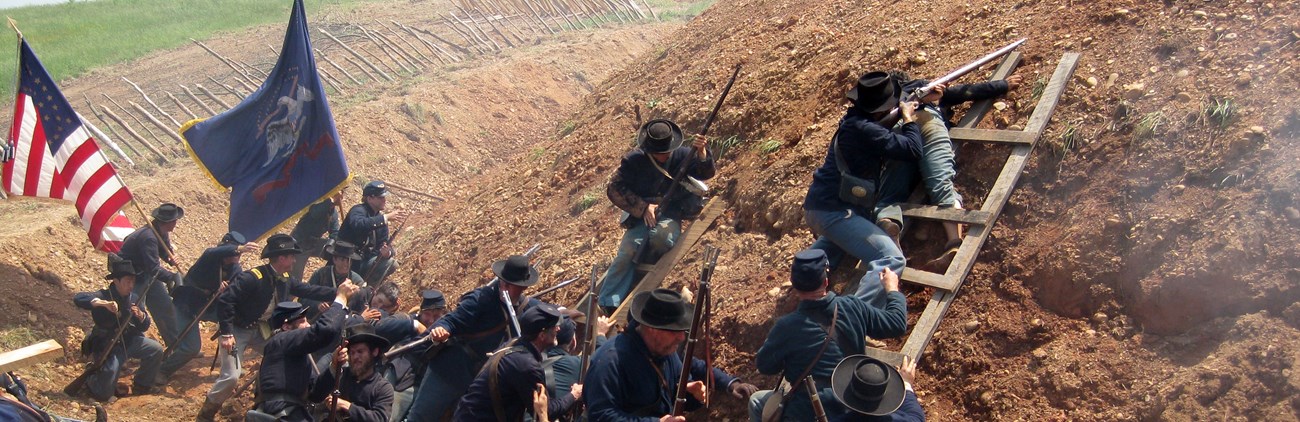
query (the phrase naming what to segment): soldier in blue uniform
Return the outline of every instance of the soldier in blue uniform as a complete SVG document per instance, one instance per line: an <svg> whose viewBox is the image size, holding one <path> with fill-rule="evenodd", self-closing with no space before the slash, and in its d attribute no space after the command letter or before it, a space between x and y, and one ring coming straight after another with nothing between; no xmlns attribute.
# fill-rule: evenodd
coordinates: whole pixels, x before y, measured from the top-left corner
<svg viewBox="0 0 1300 422"><path fill-rule="evenodd" d="M684 422L684 417L670 415L683 363L677 349L686 340L686 332L691 328L693 305L685 301L679 293L666 289L657 289L635 295L628 314L636 322L621 334L608 341L594 353L584 386L589 420L594 422L638 420L654 420ZM717 390L743 399L757 391L757 387L739 380L716 368L710 368L703 360L692 358L687 398L686 411L692 411L702 407L706 392L703 381L712 373Z"/></svg>
<svg viewBox="0 0 1300 422"><path fill-rule="evenodd" d="M295 296L327 301L336 296L336 289L310 285L288 278L288 274L301 251L292 237L285 234L276 234L269 237L261 255L268 263L240 273L218 299L217 305L219 321L218 330L221 373L208 393L197 418L198 422L211 421L224 402L232 395L241 372L242 353L249 348L260 352L274 328L280 328L269 323L268 319L276 303L292 300ZM327 345L330 338L322 346ZM343 284L351 286L350 282Z"/></svg>
<svg viewBox="0 0 1300 422"><path fill-rule="evenodd" d="M428 348L415 347L417 348L397 355L388 360L384 368L385 376L392 385L395 391L394 395L393 410L389 420L395 422L404 420L410 408L421 377L424 373L425 361L421 358ZM448 312L445 297L439 290L431 290L422 291L422 300L419 311L414 322L424 327L430 327ZM399 319L390 317L379 321L376 327L376 332L398 345L420 340L427 332L427 328L411 336L401 337L402 332L409 326L413 331L419 327L412 324L405 324Z"/></svg>
<svg viewBox="0 0 1300 422"><path fill-rule="evenodd" d="M532 400L534 393L544 389L545 378L541 364L542 356L541 351L556 346L561 314L556 308L548 304L540 304L527 310L520 319L522 335L505 348L497 351L478 374L459 403L454 417L454 421L522 421L525 413L533 409ZM547 414L553 415L567 409L577 400L581 399L582 384L571 384L571 393L558 397L551 397L548 401Z"/></svg>
<svg viewBox="0 0 1300 422"><path fill-rule="evenodd" d="M865 337L880 339L905 335L907 319L906 298L898 289L899 278L887 268L880 278L886 305L883 309L874 307L875 297L840 296L828 290L828 258L821 249L808 249L795 254L791 269L791 283L800 301L796 310L777 320L756 356L756 365L759 372L767 375L782 374L794 387L787 397L783 413L783 420L803 421L812 419L813 414L809 397L801 383L806 373L813 377L828 416L833 417L848 412L830 393L830 377L837 362L847 355L865 353ZM772 396L772 390L763 390L750 397L750 420L759 422L766 400L783 400L781 395ZM834 337L827 338L834 323Z"/></svg>
<svg viewBox="0 0 1300 422"><path fill-rule="evenodd" d="M305 315L306 307L300 303L287 301L278 303L267 322L277 327L275 333L265 344L263 360L257 378L258 382L254 410L277 417L279 421L312 421L307 398L317 372L309 358L310 352L318 349L341 335L344 314L344 305L357 288L350 283L345 283L338 288L333 302L314 323L309 324Z"/></svg>
<svg viewBox="0 0 1300 422"><path fill-rule="evenodd" d="M508 299L518 315L539 303L536 299L523 296L524 290L538 282L538 273L525 256L512 256L491 265L499 281L476 289L462 296L456 310L435 322L428 336L435 342L448 342L429 360L407 420L412 421L435 421L449 415L487 358L487 353L496 350L514 335L504 296Z"/></svg>
<svg viewBox="0 0 1300 422"><path fill-rule="evenodd" d="M322 372L315 382L309 398L313 402L323 404L328 412L331 408L341 420L364 422L385 422L389 420L393 405L394 393L392 386L377 370L377 364L392 343L376 333L372 324L362 323L347 327L347 341L336 350L329 370ZM332 395L336 390L339 394L336 399Z"/></svg>
<svg viewBox="0 0 1300 422"><path fill-rule="evenodd" d="M210 305L202 315L197 315L216 295L220 294L233 278L243 271L239 261L242 254L257 249L257 245L248 245L244 236L238 232L232 231L224 235L218 245L205 250L186 273L183 284L175 288L172 293L177 313L178 328L182 331L197 319L204 321L217 322L216 307ZM161 368L158 385L165 385L172 375L200 352L201 340L198 327L196 326L182 336L173 349L170 356L166 356Z"/></svg>
<svg viewBox="0 0 1300 422"><path fill-rule="evenodd" d="M104 278L112 281L108 287L98 291L75 294L73 301L76 306L90 311L95 325L81 344L82 354L94 357L106 352L110 354L97 372L90 376L86 384L91 397L99 401L109 401L115 394L116 385L122 367L129 358L139 359L141 363L140 369L135 373L132 394L146 394L152 392L154 381L160 362L156 357L164 351L158 342L143 335L150 325L149 316L135 304L140 297L132 292L136 281L136 272L132 262L110 254L109 263L110 273ZM108 350L121 323L129 324L122 333L120 340Z"/></svg>
<svg viewBox="0 0 1300 422"><path fill-rule="evenodd" d="M626 154L608 184L607 195L613 204L626 213L623 225L626 229L610 268L606 271L598 305L609 309L618 307L634 287L635 263L651 264L661 255L671 249L680 233L682 220L696 218L702 206L702 198L682 186L672 190L673 198L663 198L668 194L681 167L689 165L687 176L700 180L706 180L715 176L714 160L708 153L706 137L696 135L690 147L682 147L684 137L681 129L670 120L656 119L645 123L638 132L638 148ZM643 257L649 262L634 262L637 257ZM638 253L641 248L649 248L649 251ZM678 183L694 183L684 180Z"/></svg>
<svg viewBox="0 0 1300 422"><path fill-rule="evenodd" d="M309 207L295 225L290 234L299 242L300 247L303 251L290 274L292 279L301 279L310 257L320 258L327 242L331 240L335 240L340 229L340 211L345 189L342 189L328 199L323 200Z"/></svg>
<svg viewBox="0 0 1300 422"><path fill-rule="evenodd" d="M391 242L390 223L399 224L404 217L400 212L389 216L385 211L389 192L383 181L372 181L363 188L363 202L352 207L348 212L338 233L338 239L355 245L362 259L352 261L352 270L362 275L368 284L377 285L396 268L397 262Z"/></svg>
<svg viewBox="0 0 1300 422"><path fill-rule="evenodd" d="M336 241L325 247L325 252L329 258L327 264L314 271L306 281L309 285L334 288L346 281L350 281L360 287L366 287L366 283L362 279L361 275L352 270L352 263L360 259L360 255L356 253L355 245L344 241ZM308 315L309 319L315 317L329 303L309 298L300 298L299 301L309 308ZM353 301L367 299L364 297L353 297ZM365 295L364 289L359 295Z"/></svg>
<svg viewBox="0 0 1300 422"><path fill-rule="evenodd" d="M570 394L570 386L577 383L581 383L580 377L581 369L581 358L577 355L585 341L581 343L577 337L577 325L573 318L567 316L562 320L557 336L557 345L545 351L542 363L547 395L552 398ZM595 318L596 347L602 345L605 340L603 333L608 332L610 328L609 318L604 317ZM552 420L570 420L564 416L571 413L570 409L561 409L561 413L551 412L550 416ZM580 312L575 317L581 316Z"/></svg>
<svg viewBox="0 0 1300 422"><path fill-rule="evenodd" d="M169 346L176 344L176 337L182 327L177 327L175 309L169 292L181 279L180 275L162 267L163 262L176 266L170 239L170 235L184 214L183 208L171 203L163 203L152 211L150 223L137 229L125 238L119 253L122 257L133 262L138 278L135 293L141 296L140 307L152 315L164 343ZM148 294L142 294L145 287L156 278L159 285L148 290Z"/></svg>
<svg viewBox="0 0 1300 422"><path fill-rule="evenodd" d="M901 367L897 371L884 362L862 355L847 356L835 367L832 377L832 389L834 396L851 411L847 414L829 419L835 422L925 422L925 415L912 386L916 371L916 363L905 356Z"/></svg>

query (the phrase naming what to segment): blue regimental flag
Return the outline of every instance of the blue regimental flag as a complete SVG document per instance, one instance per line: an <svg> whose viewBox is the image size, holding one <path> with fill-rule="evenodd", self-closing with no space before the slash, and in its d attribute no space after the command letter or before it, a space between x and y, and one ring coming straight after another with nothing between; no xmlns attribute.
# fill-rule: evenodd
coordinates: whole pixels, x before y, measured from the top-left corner
<svg viewBox="0 0 1300 422"><path fill-rule="evenodd" d="M310 206L330 196L345 185L350 177L333 118L314 59L302 0L295 1L278 62L262 86L235 107L212 118L190 121L180 129L191 157L217 184L231 191L229 229L259 239L267 236Z"/></svg>

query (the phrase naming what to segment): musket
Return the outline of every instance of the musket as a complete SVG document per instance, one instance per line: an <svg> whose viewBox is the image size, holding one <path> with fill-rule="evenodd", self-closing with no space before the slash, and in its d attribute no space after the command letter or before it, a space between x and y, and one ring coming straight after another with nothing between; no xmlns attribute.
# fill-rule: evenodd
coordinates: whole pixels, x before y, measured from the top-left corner
<svg viewBox="0 0 1300 422"><path fill-rule="evenodd" d="M595 350L596 336L595 328L599 317L596 312L597 300L599 293L598 283L601 273L601 265L592 265L591 280L585 297L587 301L586 322L584 328L582 349L581 353L578 379L581 383L586 377L591 357ZM569 418L567 420L576 421L584 412L584 401L577 401L568 411Z"/></svg>
<svg viewBox="0 0 1300 422"><path fill-rule="evenodd" d="M530 296L530 298L538 299L543 296L547 294L565 287L579 280L580 277L563 281L555 285L542 290Z"/></svg>
<svg viewBox="0 0 1300 422"><path fill-rule="evenodd" d="M709 246L704 250L705 262L699 281L698 291L695 297L694 310L691 328L688 334L682 359L683 366L679 378L671 415L680 416L684 415L687 399L687 385L689 380L692 363L693 355L699 341L707 334L702 329L705 325L708 318L711 291L710 282L720 251L717 247Z"/></svg>
<svg viewBox="0 0 1300 422"><path fill-rule="evenodd" d="M814 415L814 420L818 422L827 422L828 420L823 404L821 401L813 376L810 375L806 377L804 384L808 395L809 395Z"/></svg>
<svg viewBox="0 0 1300 422"><path fill-rule="evenodd" d="M392 231L386 244L387 245L391 246L397 237L404 230L407 221L403 219L400 224ZM362 280L365 281L370 279L370 277L374 275L374 271L378 268L381 261L391 260L396 253L392 253L389 257L383 258L379 260L367 270L366 274Z"/></svg>
<svg viewBox="0 0 1300 422"><path fill-rule="evenodd" d="M198 325L202 317L214 302L215 302L222 292L220 286L217 291L212 296L196 315L192 322L176 337L176 344L168 345L162 356L164 361L174 353L175 349L180 343L184 337ZM219 282L224 282L224 268L219 268Z"/></svg>
<svg viewBox="0 0 1300 422"><path fill-rule="evenodd" d="M937 86L948 83L1010 52L1026 42L1027 38L1023 38L965 65L960 68L932 81L923 87L915 89L904 93L899 103L911 101L918 101L933 91ZM889 121L898 117L900 110L896 105L882 121Z"/></svg>
<svg viewBox="0 0 1300 422"><path fill-rule="evenodd" d="M415 348L428 344L435 346L445 342L436 342L426 335L420 339L389 351L384 354L385 358L391 358ZM518 323L517 319L514 314L513 304L509 300L503 289L501 298L507 307L516 331L519 332ZM539 243L534 245L524 252L523 256L531 258L540 248L541 244ZM488 284L500 282L499 277L494 277Z"/></svg>

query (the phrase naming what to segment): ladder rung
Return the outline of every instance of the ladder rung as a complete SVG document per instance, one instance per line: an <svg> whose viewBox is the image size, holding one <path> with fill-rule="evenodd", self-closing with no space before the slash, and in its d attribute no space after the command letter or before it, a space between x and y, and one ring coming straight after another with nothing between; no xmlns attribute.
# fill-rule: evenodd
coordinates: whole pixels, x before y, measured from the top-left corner
<svg viewBox="0 0 1300 422"><path fill-rule="evenodd" d="M951 291L957 283L945 275L909 267L904 270L900 276L900 280Z"/></svg>
<svg viewBox="0 0 1300 422"><path fill-rule="evenodd" d="M941 208L934 206L904 203L899 205L901 206L904 216L927 219L949 221L969 224L982 225L989 225L992 214L986 211L976 210L970 210L951 208Z"/></svg>
<svg viewBox="0 0 1300 422"><path fill-rule="evenodd" d="M1032 145L1038 139L1038 134L1030 132L1006 130L965 128L956 127L949 129L949 136L955 140L978 141L988 142L1020 144Z"/></svg>
<svg viewBox="0 0 1300 422"><path fill-rule="evenodd" d="M864 354L875 359L880 360L892 366L896 367L901 366L903 355L897 352L881 349L871 347L867 347Z"/></svg>

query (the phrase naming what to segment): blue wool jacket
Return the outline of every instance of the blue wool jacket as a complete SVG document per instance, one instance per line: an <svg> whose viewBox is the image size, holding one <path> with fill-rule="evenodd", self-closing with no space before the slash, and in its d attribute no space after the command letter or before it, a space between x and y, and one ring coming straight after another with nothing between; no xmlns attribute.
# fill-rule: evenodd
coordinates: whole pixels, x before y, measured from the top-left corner
<svg viewBox="0 0 1300 422"><path fill-rule="evenodd" d="M769 375L783 374L786 380L792 383L807 369L823 344L834 309L838 304L838 316L836 320L836 335L811 371L829 416L841 415L845 411L836 401L831 392L829 379L837 363L846 356L865 353L865 336L878 339L897 337L905 334L907 327L906 298L901 292L888 292L886 308L879 309L856 297L837 295L831 291L822 299L801 301L795 311L778 319L756 355L756 366L760 373ZM806 390L799 388L790 399L784 412L785 419L795 421L812 420L812 409Z"/></svg>
<svg viewBox="0 0 1300 422"><path fill-rule="evenodd" d="M584 388L584 399L587 403L589 420L595 422L620 421L635 421L652 422L671 412L672 404L683 364L680 355L674 353L665 357L653 357L633 324L623 333L606 342L593 354ZM705 380L711 369L717 391L726 392L735 378L716 368L709 368L701 359L692 359L690 380ZM688 393L686 411L694 411L703 405Z"/></svg>
<svg viewBox="0 0 1300 422"><path fill-rule="evenodd" d="M444 316L435 323L434 327L442 327L451 333L453 339L459 338L475 353L475 357L481 360L487 358L478 358L499 348L510 336L511 327L507 311L501 299L500 281L476 289L467 293L461 297L458 305L454 311ZM521 317L525 309L540 303L537 299L528 298L523 305L517 307L516 315Z"/></svg>
<svg viewBox="0 0 1300 422"><path fill-rule="evenodd" d="M841 120L837 132L839 146L850 174L866 179L879 181L880 174L871 174L870 169L877 168L884 160L917 161L923 156L923 141L919 127L915 122L904 124L896 131L887 128L874 121L865 113L855 107L849 109ZM839 211L851 209L860 215L873 215L875 210L865 210L843 201L839 196L841 177L836 158L835 141L830 141L823 165L814 171L813 179L805 198L803 209L822 211Z"/></svg>

